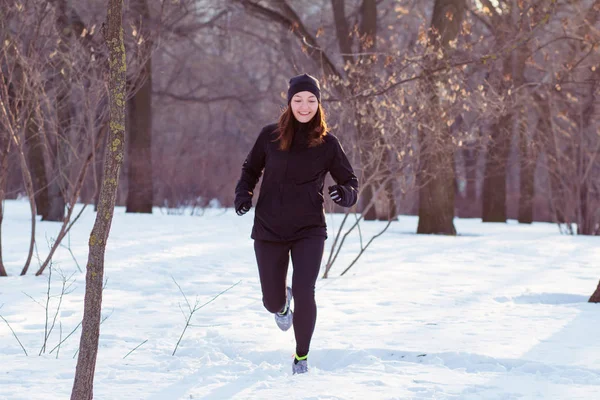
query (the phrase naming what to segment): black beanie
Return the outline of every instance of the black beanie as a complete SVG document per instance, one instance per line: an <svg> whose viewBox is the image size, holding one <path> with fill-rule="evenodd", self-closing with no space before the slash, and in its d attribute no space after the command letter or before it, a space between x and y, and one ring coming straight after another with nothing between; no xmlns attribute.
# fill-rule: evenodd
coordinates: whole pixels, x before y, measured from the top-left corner
<svg viewBox="0 0 600 400"><path fill-rule="evenodd" d="M319 81L315 78L307 74L303 74L294 77L290 79L289 84L288 94L287 96L288 104L290 103L293 96L297 93L304 91L308 91L315 95L319 103L321 102L320 86Z"/></svg>

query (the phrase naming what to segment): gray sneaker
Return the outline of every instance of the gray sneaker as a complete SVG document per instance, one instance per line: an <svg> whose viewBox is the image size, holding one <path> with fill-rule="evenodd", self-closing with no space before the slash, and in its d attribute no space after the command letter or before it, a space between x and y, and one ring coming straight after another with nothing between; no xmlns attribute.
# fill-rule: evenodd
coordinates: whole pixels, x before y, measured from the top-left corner
<svg viewBox="0 0 600 400"><path fill-rule="evenodd" d="M287 331L292 326L293 322L293 313L290 307L290 305L292 298L292 289L289 287L287 287L286 306L285 305L286 312L283 314L278 313L278 312L274 314L275 320L279 328L283 331Z"/></svg>
<svg viewBox="0 0 600 400"><path fill-rule="evenodd" d="M294 360L292 366L293 375L296 374L308 373L308 368L307 359L301 360L296 363L294 358Z"/></svg>

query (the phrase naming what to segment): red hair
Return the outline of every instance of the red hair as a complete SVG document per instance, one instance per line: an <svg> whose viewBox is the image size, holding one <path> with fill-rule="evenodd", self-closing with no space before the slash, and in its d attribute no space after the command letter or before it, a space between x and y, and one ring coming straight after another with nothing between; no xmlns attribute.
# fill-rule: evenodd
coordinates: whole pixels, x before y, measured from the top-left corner
<svg viewBox="0 0 600 400"><path fill-rule="evenodd" d="M278 122L278 128L279 134L276 140L280 142L279 146L280 150L287 151L291 145L294 133L299 123L294 116L290 105L288 105L281 115ZM319 102L317 111L314 117L308 123L309 132L308 141L308 147L315 147L324 143L324 137L327 133L329 129L327 125L324 110Z"/></svg>

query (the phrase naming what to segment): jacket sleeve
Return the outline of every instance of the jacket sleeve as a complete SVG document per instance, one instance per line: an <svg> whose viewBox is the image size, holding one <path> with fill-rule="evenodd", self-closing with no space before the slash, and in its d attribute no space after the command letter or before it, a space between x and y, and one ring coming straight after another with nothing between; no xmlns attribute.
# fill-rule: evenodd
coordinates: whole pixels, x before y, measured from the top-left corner
<svg viewBox="0 0 600 400"><path fill-rule="evenodd" d="M333 152L333 156L331 160L329 171L336 184L339 185L342 191L342 199L339 204L344 207L351 207L356 204L358 197L358 180L348 159L339 141L334 137L333 143L334 147Z"/></svg>
<svg viewBox="0 0 600 400"><path fill-rule="evenodd" d="M243 163L242 168L241 176L235 188L235 206L237 210L243 203L252 200L254 189L262 174L265 165L266 145L266 138L269 133L265 127L261 132L254 145Z"/></svg>

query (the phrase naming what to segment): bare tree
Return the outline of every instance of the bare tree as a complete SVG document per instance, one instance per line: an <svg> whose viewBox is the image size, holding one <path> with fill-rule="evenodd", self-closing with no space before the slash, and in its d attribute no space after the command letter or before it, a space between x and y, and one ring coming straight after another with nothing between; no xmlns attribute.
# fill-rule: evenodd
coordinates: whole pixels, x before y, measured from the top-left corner
<svg viewBox="0 0 600 400"><path fill-rule="evenodd" d="M4 126L5 122L3 118L0 118L0 277L7 276L7 273L3 263L2 250L2 225L4 214L4 204L6 187L6 183L8 179L8 162L11 146L11 141L8 132L8 128ZM0 12L0 41L5 42L5 25L4 12ZM4 53L0 52L0 70L4 77L5 65ZM3 82L5 78L0 78Z"/></svg>
<svg viewBox="0 0 600 400"><path fill-rule="evenodd" d="M101 315L102 289L104 269L104 254L113 216L120 168L123 161L125 133L126 63L122 24L123 0L108 0L105 36L109 52L110 75L108 84L109 88L110 131L97 215L89 240L89 252L86 276L86 286L80 347L71 400L93 400L93 385L98 346Z"/></svg>
<svg viewBox="0 0 600 400"><path fill-rule="evenodd" d="M482 222L506 222L507 218L506 201L507 164L513 131L515 111L505 102L495 104L495 110L496 117L489 126L487 148L482 189ZM514 35L514 25L516 25L518 33L523 23L514 17L518 9L515 1L508 1L503 5L509 12L501 11L489 2L487 2L496 48L499 49L506 45ZM512 86L515 72L522 74L525 59L521 57L516 57L515 52L503 55L499 63L501 67L491 70L490 89L502 94L508 93ZM514 101L514 96L507 96L508 100Z"/></svg>
<svg viewBox="0 0 600 400"><path fill-rule="evenodd" d="M420 154L419 181L419 220L417 233L435 233L455 235L456 231L453 221L455 192L454 187L454 162L452 138L448 130L448 124L437 116L441 114L434 77L429 74L424 82L425 87L424 91L430 94L428 105L432 112L431 127L421 126L419 137ZM431 24L434 48L433 54L439 51L447 52L451 51L450 42L456 39L459 33L465 9L465 0L436 0L434 7ZM438 67L438 61L432 61L431 69Z"/></svg>
<svg viewBox="0 0 600 400"><path fill-rule="evenodd" d="M0 155L1 159L0 164L0 277L7 276L7 273L3 263L2 250L2 225L4 214L4 205L6 182L8 175L8 156L10 152L11 141L9 140L8 135L3 127L0 131Z"/></svg>
<svg viewBox="0 0 600 400"><path fill-rule="evenodd" d="M147 0L135 0L130 2L131 17L134 28L134 46L138 49L136 59L140 66L136 69L140 72L132 77L129 86L133 96L127 101L128 117L128 130L127 153L128 192L126 208L126 212L145 213L152 213L153 199L152 134L152 121L153 117L152 98L152 55L153 45L150 12Z"/></svg>
<svg viewBox="0 0 600 400"><path fill-rule="evenodd" d="M32 177L27 162L26 152L24 143L26 135L27 123L32 113L39 109L39 105L32 94L36 86L35 75L26 70L28 66L16 42L12 38L6 40L3 48L0 52L4 65L4 73L0 81L0 120L8 136L8 140L14 144L19 160L24 186L30 202L31 220L31 232L29 250L25 264L20 275L26 275L32 259L35 242L36 214L36 204Z"/></svg>
<svg viewBox="0 0 600 400"><path fill-rule="evenodd" d="M539 108L540 129L540 141L545 152L546 165L550 183L550 202L554 220L558 223L561 231L569 234L600 235L600 229L600 186L598 177L600 172L600 140L597 134L598 119L597 104L598 81L600 80L600 71L597 66L600 59L595 49L600 38L600 32L597 27L597 23L600 18L600 1L596 0L592 3L580 2L573 2L562 8L560 16L571 15L576 16L567 20L563 18L554 28L555 36L540 45L545 59L552 60L548 64L548 73L555 77L555 81L550 85L546 85L535 98Z"/></svg>

